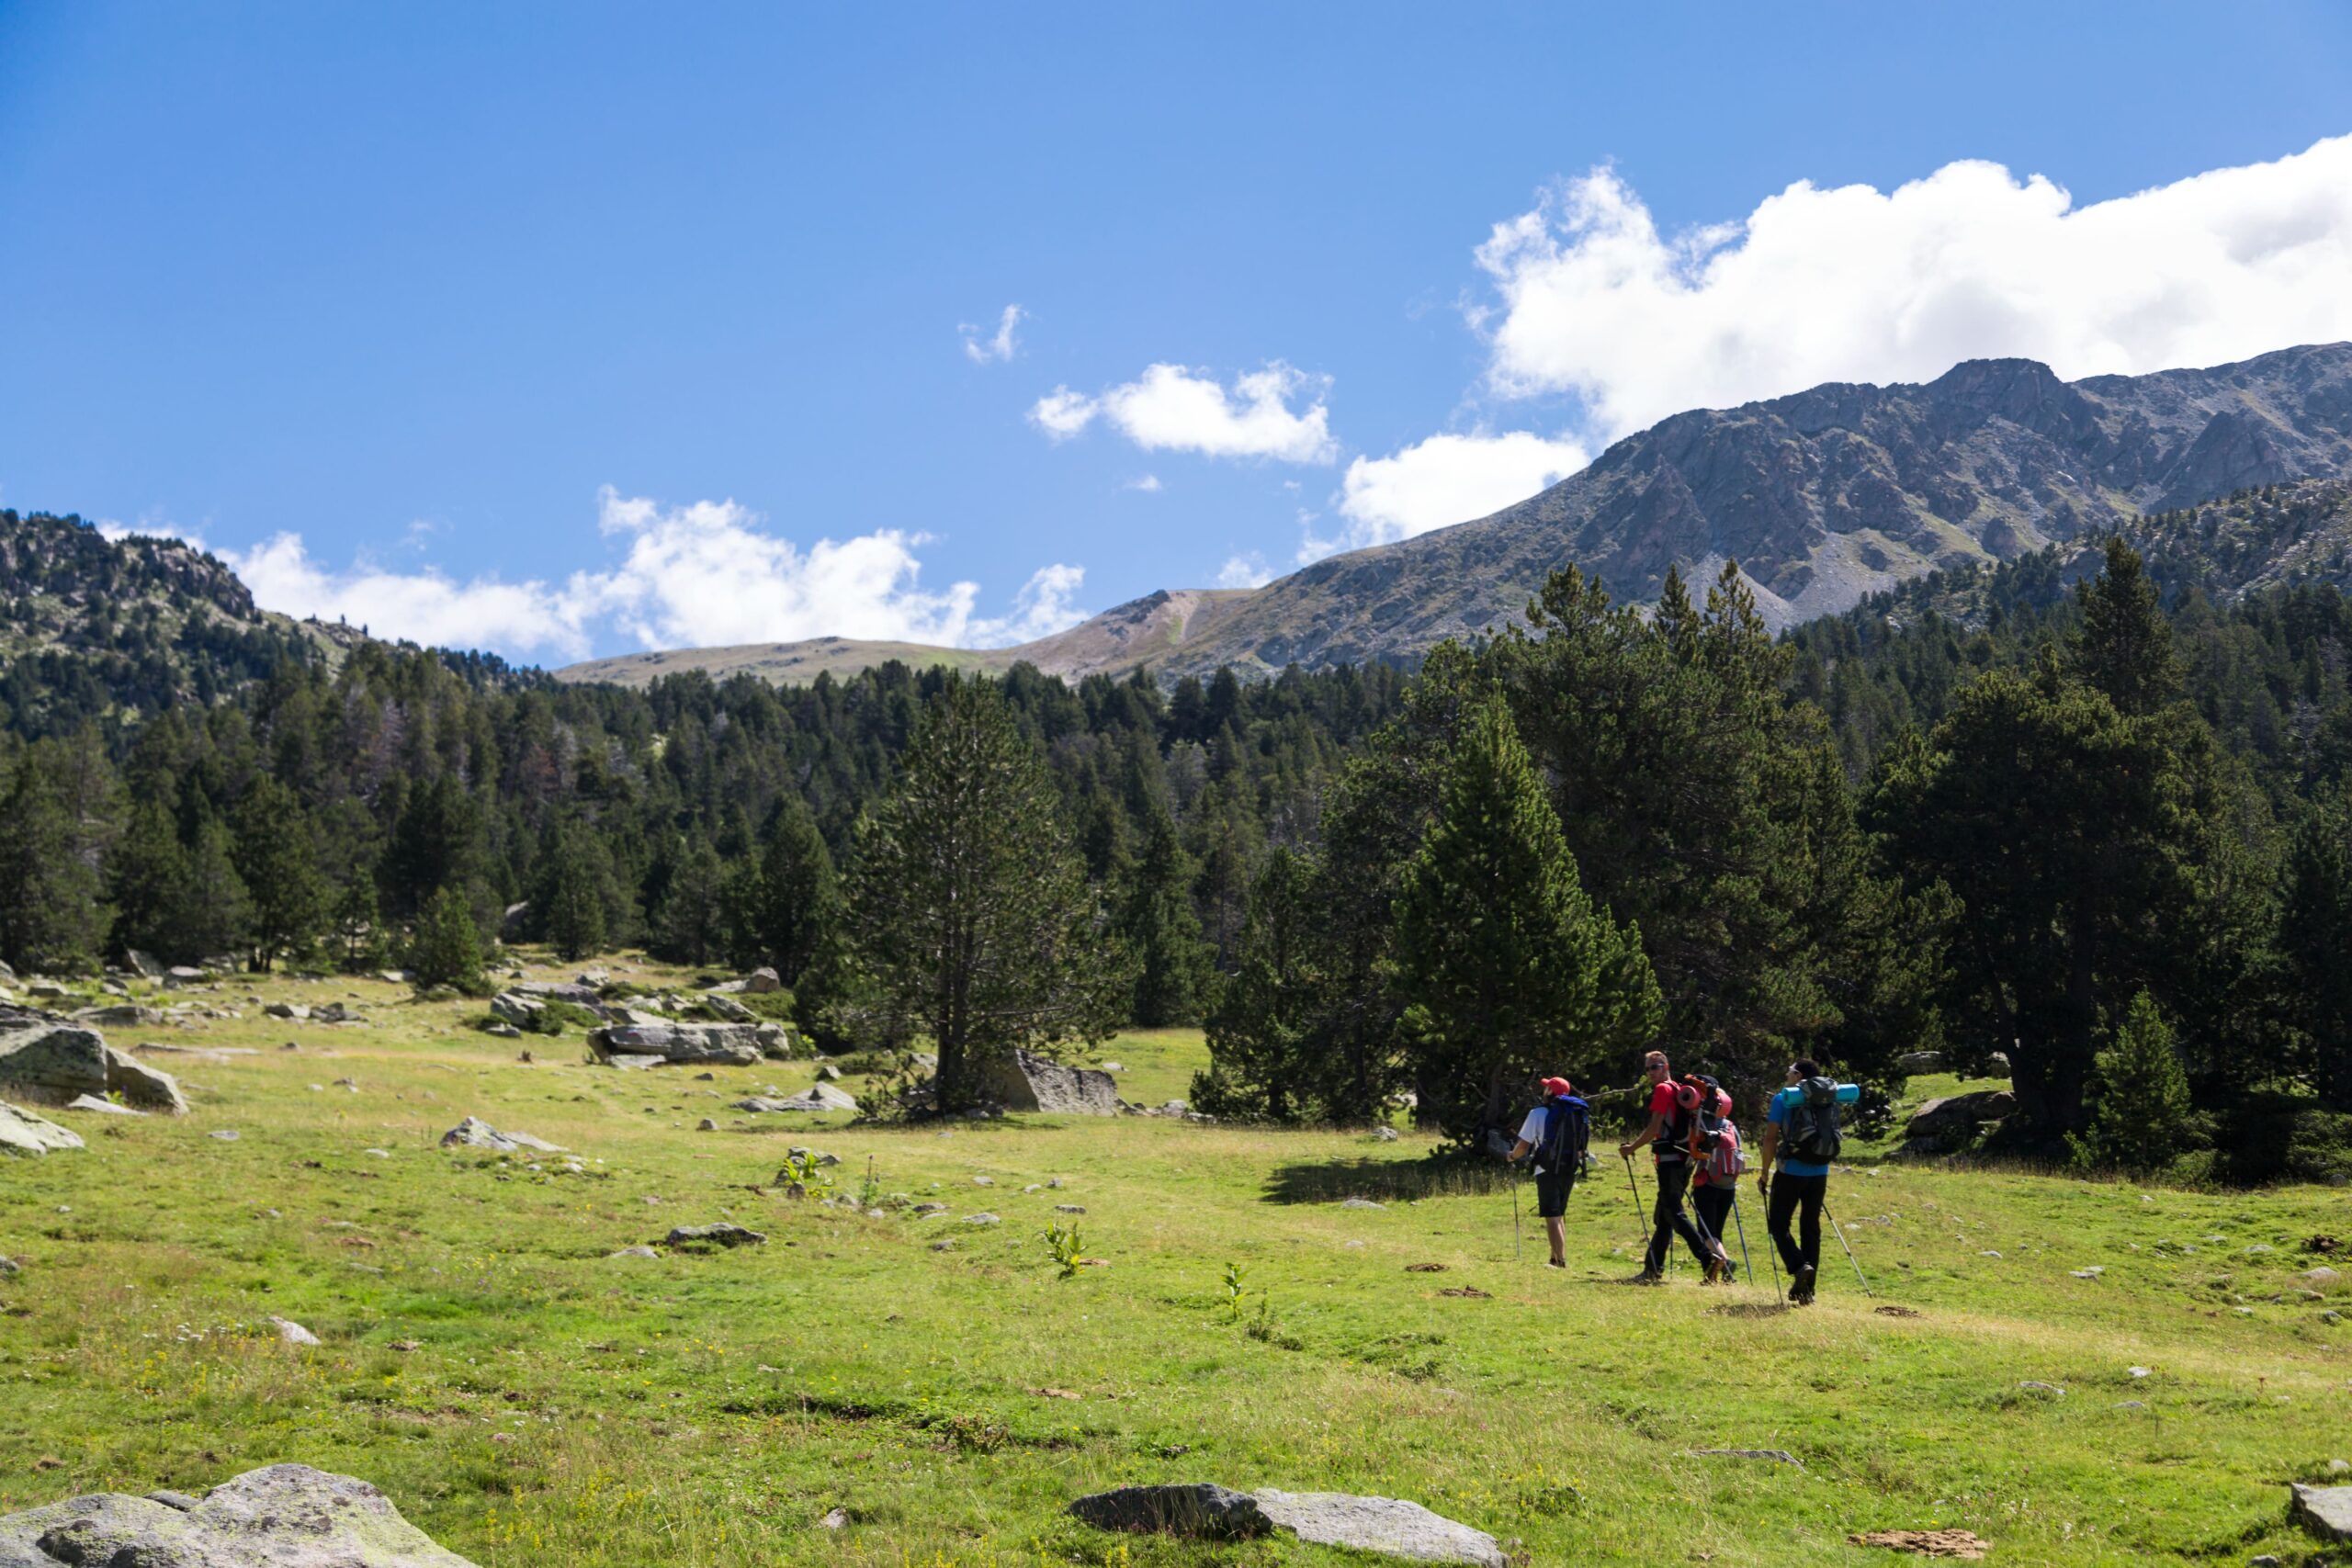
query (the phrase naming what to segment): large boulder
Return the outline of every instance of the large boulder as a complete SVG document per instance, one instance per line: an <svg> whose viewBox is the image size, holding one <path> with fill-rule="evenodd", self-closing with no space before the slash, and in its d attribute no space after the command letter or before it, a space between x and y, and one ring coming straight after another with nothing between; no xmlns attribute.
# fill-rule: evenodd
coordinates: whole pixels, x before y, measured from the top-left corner
<svg viewBox="0 0 2352 1568"><path fill-rule="evenodd" d="M525 1149L551 1153L565 1152L563 1148L531 1134L516 1132L501 1132L480 1119L469 1115L442 1136L439 1146L479 1148L499 1153L510 1153Z"/></svg>
<svg viewBox="0 0 2352 1568"><path fill-rule="evenodd" d="M84 1148L85 1145L79 1134L5 1101L0 1101L0 1154L40 1156L49 1152Z"/></svg>
<svg viewBox="0 0 2352 1568"><path fill-rule="evenodd" d="M750 1066L762 1060L776 1032L773 1026L739 1023L700 1024L663 1022L660 1023L611 1025L589 1032L589 1048L601 1060L609 1061L618 1055L651 1055L674 1063Z"/></svg>
<svg viewBox="0 0 2352 1568"><path fill-rule="evenodd" d="M1111 1116L1118 1113L1118 1099L1114 1078L1107 1072L1067 1066L1022 1050L996 1063L986 1075L985 1087L988 1095L1012 1111L1071 1113Z"/></svg>
<svg viewBox="0 0 2352 1568"><path fill-rule="evenodd" d="M127 1105L136 1109L185 1115L188 1108L173 1076L149 1066L107 1045L97 1031L67 1023L38 1022L0 1034L0 1089L39 1104L64 1105L84 1095L100 1099L118 1092Z"/></svg>
<svg viewBox="0 0 2352 1568"><path fill-rule="evenodd" d="M510 990L498 993L490 1000L490 1010L500 1020L518 1029L533 1029L544 1010L545 1002Z"/></svg>
<svg viewBox="0 0 2352 1568"><path fill-rule="evenodd" d="M594 1007L601 998L595 987L576 982L516 981L508 987L510 991L526 997L563 1001L583 1007Z"/></svg>
<svg viewBox="0 0 2352 1568"><path fill-rule="evenodd" d="M52 1568L58 1564L137 1564L141 1568L476 1568L405 1521L388 1498L368 1483L293 1463L248 1472L213 1489L201 1502L176 1496L170 1502L119 1494L85 1495L0 1517L0 1568Z"/></svg>
<svg viewBox="0 0 2352 1568"><path fill-rule="evenodd" d="M1939 1072L1943 1069L1944 1056L1940 1051L1926 1050L1902 1054L1895 1059L1896 1069L1905 1074L1928 1074Z"/></svg>
<svg viewBox="0 0 2352 1568"><path fill-rule="evenodd" d="M150 981L158 981L164 978L166 970L153 956L141 950L126 948L124 955L126 965L133 974Z"/></svg>
<svg viewBox="0 0 2352 1568"><path fill-rule="evenodd" d="M1906 1125L1906 1142L1917 1150L1933 1149L1968 1139L1980 1124L2007 1117L2015 1108L2015 1096L2008 1090L1984 1090L1931 1100L1921 1106Z"/></svg>
<svg viewBox="0 0 2352 1568"><path fill-rule="evenodd" d="M838 1111L856 1111L860 1106L854 1096L827 1083L819 1083L798 1095L789 1097L754 1096L734 1103L732 1108L754 1113L775 1112L823 1112Z"/></svg>
<svg viewBox="0 0 2352 1568"><path fill-rule="evenodd" d="M771 994L782 988L778 972L772 967L763 966L753 970L743 981L743 989L752 994Z"/></svg>
<svg viewBox="0 0 2352 1568"><path fill-rule="evenodd" d="M2352 1486L2320 1487L2296 1483L2291 1485L2290 1516L2314 1535L2339 1541L2352 1540Z"/></svg>
<svg viewBox="0 0 2352 1568"><path fill-rule="evenodd" d="M1294 1494L1270 1488L1248 1495L1209 1483L1182 1485L1132 1486L1080 1498L1069 1507L1073 1516L1098 1528L1218 1540L1250 1539L1282 1532L1311 1543L1331 1545L1419 1562L1472 1564L1478 1568L1506 1568L1508 1560L1493 1537L1404 1500L1339 1494Z"/></svg>

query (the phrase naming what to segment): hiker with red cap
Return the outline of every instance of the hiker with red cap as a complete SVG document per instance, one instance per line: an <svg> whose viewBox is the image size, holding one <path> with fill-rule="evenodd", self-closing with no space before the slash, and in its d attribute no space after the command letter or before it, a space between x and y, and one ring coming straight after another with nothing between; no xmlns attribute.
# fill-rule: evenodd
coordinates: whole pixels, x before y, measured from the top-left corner
<svg viewBox="0 0 2352 1568"><path fill-rule="evenodd" d="M1575 1181L1582 1170L1589 1134L1589 1111L1586 1101L1576 1095L1567 1078L1548 1076L1539 1082L1544 1101L1527 1113L1509 1158L1512 1163L1533 1156L1539 1214L1545 1222L1550 1248L1549 1267L1566 1269L1564 1223L1566 1203Z"/></svg>

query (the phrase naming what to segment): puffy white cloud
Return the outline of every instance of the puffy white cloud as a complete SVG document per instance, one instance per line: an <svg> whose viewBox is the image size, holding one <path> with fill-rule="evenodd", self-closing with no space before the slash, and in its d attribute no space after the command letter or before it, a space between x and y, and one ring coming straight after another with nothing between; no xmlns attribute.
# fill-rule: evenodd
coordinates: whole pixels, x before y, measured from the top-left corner
<svg viewBox="0 0 2352 1568"><path fill-rule="evenodd" d="M365 626L379 637L544 659L578 659L621 639L650 649L796 640L825 635L954 646L995 646L1046 635L1086 617L1073 604L1084 569L1057 562L1033 574L1001 618L976 617L979 589L969 581L927 590L917 551L928 537L891 529L801 547L769 531L757 514L729 500L666 507L650 499L624 497L607 486L599 495L600 531L625 547L617 563L574 571L562 580L455 579L436 569L394 570L364 558L341 570L320 561L299 534L282 533L246 550L215 548L268 609ZM202 545L190 531L152 524L133 529L108 525L109 537L134 532L171 534Z"/></svg>
<svg viewBox="0 0 2352 1568"><path fill-rule="evenodd" d="M1057 562L1035 571L1016 595L1011 616L973 622L962 640L964 646L981 648L1005 647L1026 642L1066 629L1088 618L1090 612L1075 607L1075 596L1083 584L1084 569Z"/></svg>
<svg viewBox="0 0 2352 1568"><path fill-rule="evenodd" d="M433 570L400 573L364 561L341 571L327 567L311 556L300 534L281 533L246 550L216 550L266 608L299 616L347 620L380 637L413 640L430 646L493 649L581 657L590 646L578 604L571 594L537 581L508 582L491 576L460 582Z"/></svg>
<svg viewBox="0 0 2352 1568"><path fill-rule="evenodd" d="M1306 464L1329 464L1338 456L1324 400L1329 378L1310 376L1277 360L1237 378L1230 388L1181 365L1161 363L1149 366L1139 378L1091 397L1059 387L1031 408L1030 419L1056 440L1076 435L1099 416L1145 450L1187 451L1216 457L1256 457Z"/></svg>
<svg viewBox="0 0 2352 1568"><path fill-rule="evenodd" d="M1148 473L1129 481L1124 487L1129 490L1148 493L1160 492L1165 487L1158 476L1152 473Z"/></svg>
<svg viewBox="0 0 2352 1568"><path fill-rule="evenodd" d="M2064 189L2041 175L2019 180L1996 164L1961 161L1887 193L1861 185L1826 189L1803 181L1763 201L1742 221L1665 235L1635 192L1606 167L1553 190L1535 209L1498 225L1476 254L1498 298L1471 316L1490 341L1489 386L1505 396L1568 391L1585 400L1595 434L1610 438L1692 406L1724 406L1834 380L1920 380L1966 358L2020 355L2045 361L2066 378L2224 362L2290 344L2352 336L2352 136L2267 164L2222 169L2078 209Z"/></svg>
<svg viewBox="0 0 2352 1568"><path fill-rule="evenodd" d="M1262 586L1272 579L1274 574L1259 552L1252 551L1229 557L1217 574L1216 585L1221 589L1255 588Z"/></svg>
<svg viewBox="0 0 2352 1568"><path fill-rule="evenodd" d="M1548 438L1522 431L1501 434L1436 434L1382 457L1354 457L1344 473L1339 508L1351 522L1348 544L1361 546L1400 540L1444 525L1479 518L1529 497L1586 466L1590 455L1575 440Z"/></svg>
<svg viewBox="0 0 2352 1568"><path fill-rule="evenodd" d="M1097 411L1095 400L1058 385L1053 392L1039 400L1030 411L1029 418L1054 441L1066 440L1082 432L1093 418Z"/></svg>
<svg viewBox="0 0 2352 1568"><path fill-rule="evenodd" d="M958 326L965 353L976 364L1010 361L1019 350L1015 329L1027 314L1018 303L1004 306L993 335L982 336L983 328L967 323Z"/></svg>

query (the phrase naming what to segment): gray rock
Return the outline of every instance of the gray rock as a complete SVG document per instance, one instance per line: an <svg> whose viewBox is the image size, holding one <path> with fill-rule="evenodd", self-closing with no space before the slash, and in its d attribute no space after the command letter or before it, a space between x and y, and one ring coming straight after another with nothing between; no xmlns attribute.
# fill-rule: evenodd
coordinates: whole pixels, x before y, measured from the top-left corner
<svg viewBox="0 0 2352 1568"><path fill-rule="evenodd" d="M962 1224L972 1226L992 1226L1001 1224L1001 1217L991 1213L983 1212L966 1216Z"/></svg>
<svg viewBox="0 0 2352 1568"><path fill-rule="evenodd" d="M508 987L509 991L526 998L560 1000L584 1007L594 1007L600 998L595 987L579 983L519 981Z"/></svg>
<svg viewBox="0 0 2352 1568"><path fill-rule="evenodd" d="M728 995L712 992L704 994L703 1004L725 1021L740 1023L757 1023L759 1016L750 1009Z"/></svg>
<svg viewBox="0 0 2352 1568"><path fill-rule="evenodd" d="M1376 1142L1392 1143L1399 1140L1400 1134L1395 1127L1383 1125L1374 1129L1373 1135Z"/></svg>
<svg viewBox="0 0 2352 1568"><path fill-rule="evenodd" d="M718 1123L713 1119L705 1117L699 1120L695 1130L702 1132L714 1132L718 1130Z"/></svg>
<svg viewBox="0 0 2352 1568"><path fill-rule="evenodd" d="M765 1235L731 1223L721 1222L708 1224L674 1227L665 1238L664 1244L672 1247L699 1245L725 1247L763 1245L767 1239Z"/></svg>
<svg viewBox="0 0 2352 1568"><path fill-rule="evenodd" d="M518 1030L533 1027L544 1011L543 1001L510 991L502 991L492 998L489 1009L502 1021Z"/></svg>
<svg viewBox="0 0 2352 1568"><path fill-rule="evenodd" d="M66 1103L65 1110L120 1116L139 1117L145 1113L131 1108L85 1093Z"/></svg>
<svg viewBox="0 0 2352 1568"><path fill-rule="evenodd" d="M816 1070L816 1077L820 1082L838 1082L843 1077L839 1068L831 1063L820 1064Z"/></svg>
<svg viewBox="0 0 2352 1568"><path fill-rule="evenodd" d="M1114 1080L1110 1074L1095 1069L1069 1066L1024 1051L1016 1051L995 1064L983 1081L987 1094L1012 1111L1113 1116L1117 1113L1118 1102Z"/></svg>
<svg viewBox="0 0 2352 1568"><path fill-rule="evenodd" d="M1086 1209L1083 1205L1066 1203L1054 1205L1057 1213L1079 1215L1086 1213Z"/></svg>
<svg viewBox="0 0 2352 1568"><path fill-rule="evenodd" d="M1418 1562L1474 1564L1481 1568L1507 1568L1507 1558L1492 1537L1405 1500L1336 1494L1292 1494L1263 1488L1253 1495L1261 1510L1275 1528L1310 1543L1345 1547Z"/></svg>
<svg viewBox="0 0 2352 1568"><path fill-rule="evenodd" d="M126 949L124 954L126 965L140 977L152 981L161 980L165 973L164 966L152 955L141 950Z"/></svg>
<svg viewBox="0 0 2352 1568"><path fill-rule="evenodd" d="M267 1005L263 1010L266 1016L291 1021L309 1021L311 1011L306 1005L283 1002L275 1002Z"/></svg>
<svg viewBox="0 0 2352 1568"><path fill-rule="evenodd" d="M0 1517L0 1564L7 1568L51 1568L61 1563L137 1565L141 1568L475 1568L469 1561L445 1550L403 1519L390 1502L368 1483L296 1464L282 1464L245 1473L212 1490L201 1502L175 1497L170 1502L118 1494L89 1495Z"/></svg>
<svg viewBox="0 0 2352 1568"><path fill-rule="evenodd" d="M64 1023L38 1022L0 1034L0 1089L35 1103L62 1105L84 1094L100 1099L116 1092L132 1108L184 1115L188 1108L174 1077L107 1045L97 1031Z"/></svg>
<svg viewBox="0 0 2352 1568"><path fill-rule="evenodd" d="M21 1265L14 1259L4 1255L0 1255L0 1278L12 1277L21 1273Z"/></svg>
<svg viewBox="0 0 2352 1568"><path fill-rule="evenodd" d="M650 1246L637 1245L623 1247L606 1255L608 1258L658 1258L661 1255Z"/></svg>
<svg viewBox="0 0 2352 1568"><path fill-rule="evenodd" d="M159 1489L143 1495L147 1499L184 1512L191 1511L199 1506L200 1500L191 1495L168 1489Z"/></svg>
<svg viewBox="0 0 2352 1568"><path fill-rule="evenodd" d="M1070 1515L1097 1529L1223 1540L1254 1539L1272 1533L1273 1524L1253 1496L1213 1483L1127 1486L1081 1497L1069 1506Z"/></svg>
<svg viewBox="0 0 2352 1568"><path fill-rule="evenodd" d="M441 1147L474 1147L500 1153L512 1153L523 1148L548 1153L566 1152L562 1147L525 1133L499 1131L480 1119L469 1115L440 1139Z"/></svg>
<svg viewBox="0 0 2352 1568"><path fill-rule="evenodd" d="M1906 1128L1906 1138L1914 1141L1944 1140L1970 1135L1979 1124L2007 1117L2015 1108L2014 1095L2007 1090L1984 1090L1931 1100L1915 1112Z"/></svg>
<svg viewBox="0 0 2352 1568"><path fill-rule="evenodd" d="M1367 1210L1375 1211L1384 1209L1384 1205L1376 1201L1359 1198L1351 1198L1344 1201L1340 1206L1345 1209L1353 1210Z"/></svg>
<svg viewBox="0 0 2352 1568"><path fill-rule="evenodd" d="M278 1316L273 1315L267 1320L277 1326L279 1340L290 1345L309 1347L320 1346L322 1342L313 1333L299 1323Z"/></svg>
<svg viewBox="0 0 2352 1568"><path fill-rule="evenodd" d="M241 1135L240 1131L233 1129L223 1129L211 1132L207 1135L213 1139L225 1142L240 1141Z"/></svg>
<svg viewBox="0 0 2352 1568"><path fill-rule="evenodd" d="M162 1011L153 1008L126 1004L83 1010L75 1015L78 1020L105 1027L129 1027L161 1024L164 1020Z"/></svg>
<svg viewBox="0 0 2352 1568"><path fill-rule="evenodd" d="M1936 1051L1917 1051L1899 1055L1894 1065L1904 1074L1924 1074L1939 1072L1944 1065L1942 1053Z"/></svg>
<svg viewBox="0 0 2352 1568"><path fill-rule="evenodd" d="M659 1024L615 1024L589 1032L589 1048L602 1061L622 1055L656 1056L672 1063L717 1064L748 1066L760 1062L767 1046L763 1033L774 1026L738 1023L701 1024L662 1022Z"/></svg>
<svg viewBox="0 0 2352 1568"><path fill-rule="evenodd" d="M2290 1517L2315 1535L2336 1540L2352 1540L2352 1486L2316 1487L2295 1483L2291 1487Z"/></svg>
<svg viewBox="0 0 2352 1568"><path fill-rule="evenodd" d="M743 981L743 989L750 994L771 994L782 988L778 972L772 967L763 966L752 971Z"/></svg>
<svg viewBox="0 0 2352 1568"><path fill-rule="evenodd" d="M788 1097L754 1096L734 1103L734 1108L753 1112L821 1112L840 1111L856 1111L859 1108L854 1097L829 1084L820 1083L799 1095Z"/></svg>
<svg viewBox="0 0 2352 1568"><path fill-rule="evenodd" d="M85 1148L84 1140L75 1133L13 1105L0 1101L0 1154L41 1156L50 1152Z"/></svg>

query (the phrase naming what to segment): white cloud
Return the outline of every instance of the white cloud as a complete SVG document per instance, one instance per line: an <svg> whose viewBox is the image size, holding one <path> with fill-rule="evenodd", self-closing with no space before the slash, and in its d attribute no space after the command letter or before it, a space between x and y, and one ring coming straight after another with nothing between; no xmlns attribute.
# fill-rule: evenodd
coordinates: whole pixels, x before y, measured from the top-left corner
<svg viewBox="0 0 2352 1568"><path fill-rule="evenodd" d="M1158 476L1152 473L1147 473L1125 483L1125 489L1148 493L1156 493L1163 491L1165 487Z"/></svg>
<svg viewBox="0 0 2352 1568"><path fill-rule="evenodd" d="M932 590L921 583L922 535L889 529L801 547L769 531L759 515L729 500L666 507L650 499L623 497L607 486L599 495L599 530L626 547L618 561L603 570L578 570L562 580L456 579L434 568L398 571L364 558L341 570L318 560L300 534L281 533L246 550L214 548L269 610L365 626L376 636L438 646L492 649L520 657L577 659L621 639L649 649L797 640L825 635L952 646L995 646L1046 635L1086 617L1071 602L1083 581L1083 568L1056 562L1032 575L1004 618L977 618L979 588L967 581ZM155 524L131 528L108 524L101 531L118 538L133 532L170 534L202 547L202 540L187 530Z"/></svg>
<svg viewBox="0 0 2352 1568"><path fill-rule="evenodd" d="M1310 376L1277 360L1236 378L1229 389L1212 377L1172 363L1153 364L1137 378L1091 397L1059 387L1031 408L1030 419L1057 441L1078 434L1099 415L1145 450L1187 451L1216 457L1257 457L1307 464L1329 464L1338 456L1324 400L1329 378ZM1304 400L1306 406L1294 411L1293 399Z"/></svg>
<svg viewBox="0 0 2352 1568"><path fill-rule="evenodd" d="M1356 457L1346 468L1339 508L1351 521L1349 544L1362 546L1399 540L1442 526L1479 518L1534 494L1586 466L1590 455L1574 439L1550 439L1524 431L1502 434L1436 434L1380 458Z"/></svg>
<svg viewBox="0 0 2352 1568"><path fill-rule="evenodd" d="M964 646L980 648L1002 647L1023 643L1066 629L1088 618L1090 613L1074 606L1074 596L1083 585L1084 569L1057 562L1035 572L1015 597L1012 614L1007 617L973 622L962 641Z"/></svg>
<svg viewBox="0 0 2352 1568"><path fill-rule="evenodd" d="M362 562L339 572L313 558L300 534L281 533L246 550L216 550L253 592L259 605L293 615L347 621L379 637L408 639L432 646L540 651L580 657L589 649L578 606L570 596L536 580L508 583L492 576L460 582L436 571L396 572Z"/></svg>
<svg viewBox="0 0 2352 1568"><path fill-rule="evenodd" d="M1505 396L1571 391L1585 400L1595 434L1611 438L1688 407L1725 406L1835 380L1924 380L1969 357L2023 355L2045 361L2065 378L2223 362L2296 344L2352 336L2352 136L2272 163L2219 170L2080 209L2057 184L1983 162L1957 162L1886 194L1865 185L1824 189L1803 181L1763 201L1743 220L1667 236L1634 191L1606 167L1556 188L1535 209L1498 225L1476 254L1498 298L1471 317L1490 341L1489 387Z"/></svg>
<svg viewBox="0 0 2352 1568"><path fill-rule="evenodd" d="M1082 432L1092 420L1097 411L1094 400L1058 385L1053 392L1039 400L1030 412L1029 418L1052 439L1057 442L1068 439Z"/></svg>
<svg viewBox="0 0 2352 1568"><path fill-rule="evenodd" d="M958 325L965 353L976 364L1010 361L1018 352L1016 328L1027 314L1018 303L1005 305L992 336L980 335L985 329L967 323Z"/></svg>
<svg viewBox="0 0 2352 1568"><path fill-rule="evenodd" d="M1260 588L1272 580L1274 574L1259 552L1252 551L1229 557L1218 572L1216 582L1218 589Z"/></svg>

